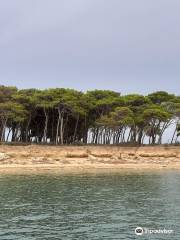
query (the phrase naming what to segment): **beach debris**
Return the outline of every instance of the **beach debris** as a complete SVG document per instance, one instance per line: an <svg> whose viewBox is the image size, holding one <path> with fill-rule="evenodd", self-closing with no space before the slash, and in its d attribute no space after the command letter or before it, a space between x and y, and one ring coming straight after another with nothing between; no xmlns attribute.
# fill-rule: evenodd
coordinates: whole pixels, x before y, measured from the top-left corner
<svg viewBox="0 0 180 240"><path fill-rule="evenodd" d="M98 160L96 159L98 158L94 156L89 154L88 159L92 161Z"/></svg>
<svg viewBox="0 0 180 240"><path fill-rule="evenodd" d="M81 152L83 153L79 152L73 152L69 153L66 153L65 157L68 158L87 158L88 156L87 152Z"/></svg>
<svg viewBox="0 0 180 240"><path fill-rule="evenodd" d="M9 156L5 153L0 152L0 161L5 160L9 158Z"/></svg>

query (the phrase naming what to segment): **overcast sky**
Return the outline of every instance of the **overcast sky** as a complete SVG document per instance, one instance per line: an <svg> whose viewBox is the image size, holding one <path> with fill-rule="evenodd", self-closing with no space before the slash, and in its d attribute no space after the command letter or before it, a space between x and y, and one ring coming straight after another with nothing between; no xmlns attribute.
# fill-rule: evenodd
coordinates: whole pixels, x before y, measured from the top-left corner
<svg viewBox="0 0 180 240"><path fill-rule="evenodd" d="M93 89L97 88L102 89L110 89L125 93L133 92L142 93L146 93L158 90L166 90L180 95L180 0L25 0L0 0L0 84L9 85L15 85L21 88L37 87L37 88L60 87L67 87L82 90Z"/></svg>

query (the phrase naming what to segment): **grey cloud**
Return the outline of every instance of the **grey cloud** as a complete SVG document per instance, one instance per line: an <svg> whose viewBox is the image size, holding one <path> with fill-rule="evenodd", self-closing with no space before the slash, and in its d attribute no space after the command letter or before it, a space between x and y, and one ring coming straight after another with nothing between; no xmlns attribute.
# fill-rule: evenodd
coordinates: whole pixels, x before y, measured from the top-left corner
<svg viewBox="0 0 180 240"><path fill-rule="evenodd" d="M16 85L23 88L28 87L37 87L41 88L50 87L70 87L82 90L97 88L117 90L123 92L138 92L145 93L162 89L180 94L178 88L180 73L180 33L179 29L180 17L179 12L180 4L179 0L162 0L150 1L138 0L134 1L130 0L113 0L111 1L103 0L30 0L2 0L0 3L0 84L12 85Z"/></svg>

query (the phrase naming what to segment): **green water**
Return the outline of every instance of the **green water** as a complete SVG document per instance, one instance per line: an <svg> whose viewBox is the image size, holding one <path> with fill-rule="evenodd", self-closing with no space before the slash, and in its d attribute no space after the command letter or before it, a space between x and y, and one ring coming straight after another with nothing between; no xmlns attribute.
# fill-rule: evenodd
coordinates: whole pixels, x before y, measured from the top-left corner
<svg viewBox="0 0 180 240"><path fill-rule="evenodd" d="M52 239L83 239L97 240L112 239L159 239L180 239L180 173L175 171L164 172L146 173L132 173L128 172L100 174L71 174L65 175L59 174L29 175L2 175L0 178L0 240L13 239L24 240L37 239L49 240ZM136 236L133 230L138 226L154 229L171 229L175 232L170 235L159 234Z"/></svg>

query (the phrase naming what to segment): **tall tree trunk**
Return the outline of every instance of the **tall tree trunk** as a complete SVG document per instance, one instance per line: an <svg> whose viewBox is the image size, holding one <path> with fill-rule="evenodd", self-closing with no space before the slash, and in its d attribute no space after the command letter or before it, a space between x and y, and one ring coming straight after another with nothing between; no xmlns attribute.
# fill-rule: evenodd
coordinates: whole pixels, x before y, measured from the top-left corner
<svg viewBox="0 0 180 240"><path fill-rule="evenodd" d="M25 138L27 143L29 139L28 140L29 135L28 137L29 130L29 126L31 121L31 116L30 116L27 123L26 127Z"/></svg>
<svg viewBox="0 0 180 240"><path fill-rule="evenodd" d="M59 140L59 129L61 116L61 112L59 108L58 109L58 118L56 132L56 146L58 144Z"/></svg>
<svg viewBox="0 0 180 240"><path fill-rule="evenodd" d="M138 144L140 144L141 146L143 134L143 129L140 129L138 137Z"/></svg>
<svg viewBox="0 0 180 240"><path fill-rule="evenodd" d="M79 113L76 120L76 122L74 132L73 139L73 143L75 143L75 142L77 131L79 120Z"/></svg>
<svg viewBox="0 0 180 240"><path fill-rule="evenodd" d="M6 142L8 142L9 137L11 130L11 129L10 127L6 138Z"/></svg>
<svg viewBox="0 0 180 240"><path fill-rule="evenodd" d="M47 142L47 137L48 123L48 114L45 108L44 107L45 120L44 131L43 138L43 142Z"/></svg>
<svg viewBox="0 0 180 240"><path fill-rule="evenodd" d="M6 129L7 119L5 119L2 123L2 129L1 138L1 142L4 142L5 140L5 135Z"/></svg>
<svg viewBox="0 0 180 240"><path fill-rule="evenodd" d="M174 132L173 133L173 134L171 141L171 145L173 143L177 129L178 122L177 121Z"/></svg>
<svg viewBox="0 0 180 240"><path fill-rule="evenodd" d="M60 139L62 146L64 142L64 133L63 129L64 121L63 115L61 115L60 124Z"/></svg>
<svg viewBox="0 0 180 240"><path fill-rule="evenodd" d="M64 117L63 110L61 111L59 107L58 109L58 119L56 131L56 144L58 144L59 140L59 131L60 133L60 144L63 144L64 142L64 135L63 137L64 129L63 130L64 122Z"/></svg>

